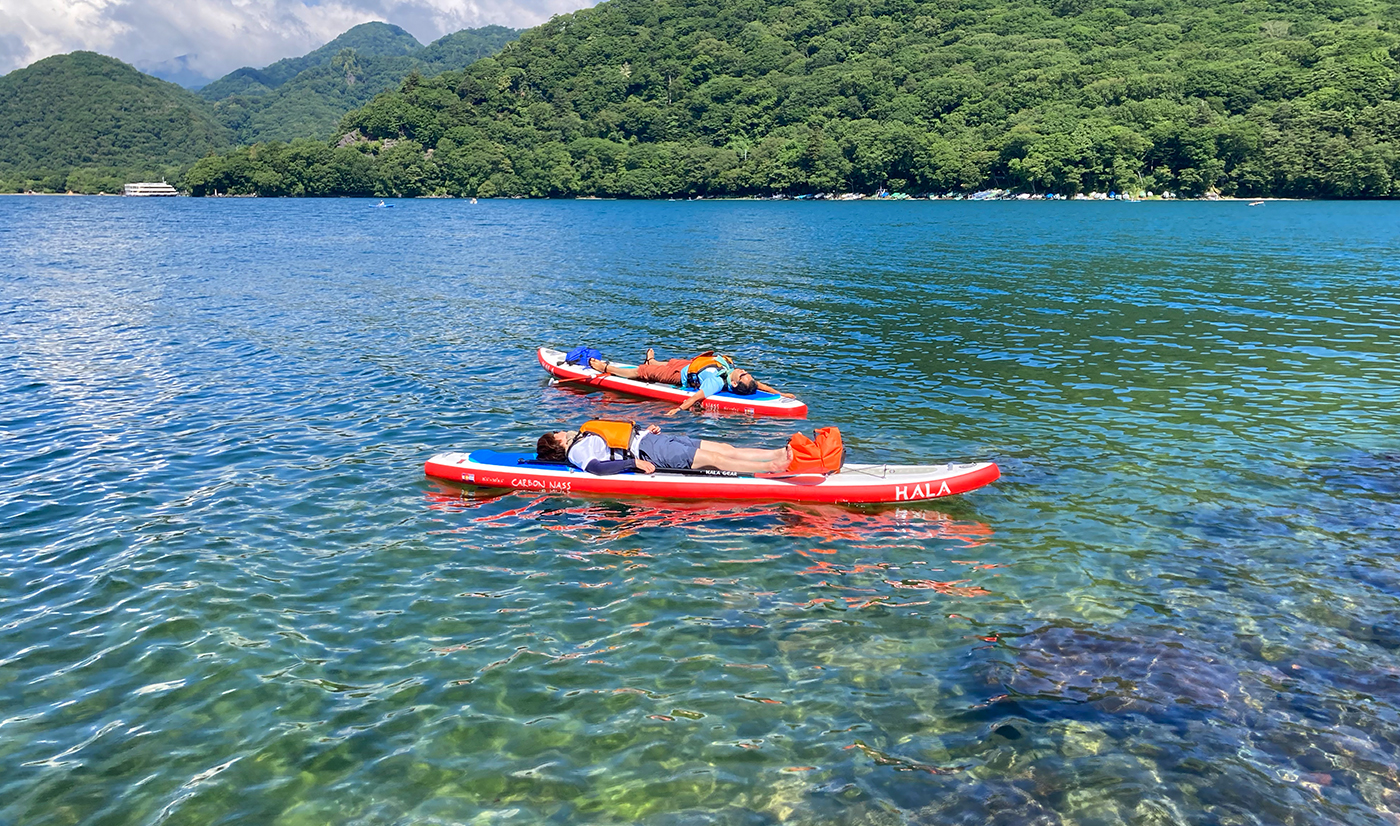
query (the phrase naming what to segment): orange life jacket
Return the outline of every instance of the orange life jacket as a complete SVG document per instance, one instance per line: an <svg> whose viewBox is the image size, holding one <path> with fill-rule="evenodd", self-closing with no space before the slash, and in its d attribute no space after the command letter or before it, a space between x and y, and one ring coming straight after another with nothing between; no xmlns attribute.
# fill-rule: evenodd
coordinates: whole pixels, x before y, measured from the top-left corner
<svg viewBox="0 0 1400 826"><path fill-rule="evenodd" d="M604 439L613 454L613 458L618 459L634 458L631 448L632 439L635 433L635 422L599 419L586 422L579 429L580 434L594 434Z"/></svg>
<svg viewBox="0 0 1400 826"><path fill-rule="evenodd" d="M712 351L707 351L693 358L685 370L685 385L691 389L698 389L700 385L699 375L701 371L712 367L716 368L725 382L726 389L728 389L728 375L736 368L733 359L727 356L717 355Z"/></svg>
<svg viewBox="0 0 1400 826"><path fill-rule="evenodd" d="M797 473L826 474L839 471L843 463L844 448L839 429L835 427L816 428L814 432L815 439L809 439L801 433L796 433L790 438L789 445L792 449L793 459L788 469L788 473Z"/></svg>

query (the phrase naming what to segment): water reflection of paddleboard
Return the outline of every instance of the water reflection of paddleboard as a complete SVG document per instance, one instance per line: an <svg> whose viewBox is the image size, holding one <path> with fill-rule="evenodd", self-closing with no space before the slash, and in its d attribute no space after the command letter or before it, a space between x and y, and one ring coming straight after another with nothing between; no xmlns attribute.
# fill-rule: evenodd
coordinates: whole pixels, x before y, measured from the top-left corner
<svg viewBox="0 0 1400 826"><path fill-rule="evenodd" d="M630 379L598 372L585 365L565 364L566 352L542 347L537 353L540 364L563 384L569 384L580 387L596 387L679 404L690 396L691 392L678 386ZM807 404L797 399L785 398L777 394L759 391L746 396L723 392L707 398L701 403L702 409L741 412L757 415L803 418L807 415ZM613 362L619 366L632 367L621 362Z"/></svg>
<svg viewBox="0 0 1400 826"><path fill-rule="evenodd" d="M425 474L436 479L488 488L502 488L570 494L645 496L680 499L825 502L832 503L908 503L964 493L994 482L1001 475L998 466L992 462L909 466L847 463L837 473L782 476L757 476L725 471L699 469L650 473L628 472L610 476L593 475L567 465L537 462L534 454L479 450L466 453L455 452L436 455L426 462Z"/></svg>

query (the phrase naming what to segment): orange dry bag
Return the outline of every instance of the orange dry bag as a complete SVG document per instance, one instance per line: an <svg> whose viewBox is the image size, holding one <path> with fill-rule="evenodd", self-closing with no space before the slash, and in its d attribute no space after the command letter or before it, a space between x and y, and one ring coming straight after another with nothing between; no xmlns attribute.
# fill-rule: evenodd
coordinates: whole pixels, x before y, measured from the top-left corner
<svg viewBox="0 0 1400 826"><path fill-rule="evenodd" d="M796 433L790 438L789 445L792 450L793 459L787 471L791 473L818 473L825 474L839 471L843 462L843 442L837 427L825 427L814 430L814 439L809 439L801 433Z"/></svg>

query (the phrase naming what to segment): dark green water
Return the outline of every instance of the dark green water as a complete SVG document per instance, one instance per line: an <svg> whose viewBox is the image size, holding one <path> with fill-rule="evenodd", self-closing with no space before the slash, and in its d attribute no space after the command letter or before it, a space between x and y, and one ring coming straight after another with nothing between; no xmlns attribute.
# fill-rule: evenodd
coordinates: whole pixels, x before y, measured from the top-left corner
<svg viewBox="0 0 1400 826"><path fill-rule="evenodd" d="M0 822L20 824L780 824L1395 824L1400 817L1400 374L1400 205L1363 203L897 204L402 202L385 211L357 202L0 198L0 705ZM840 425L853 459L901 462L995 459L1006 476L990 489L920 507L868 510L467 495L425 481L421 463L434 452L478 446L525 449L539 433L607 414L756 446L779 444L793 424L720 415L663 421L665 406L549 387L532 348L587 342L621 358L718 346L811 404L811 426Z"/></svg>

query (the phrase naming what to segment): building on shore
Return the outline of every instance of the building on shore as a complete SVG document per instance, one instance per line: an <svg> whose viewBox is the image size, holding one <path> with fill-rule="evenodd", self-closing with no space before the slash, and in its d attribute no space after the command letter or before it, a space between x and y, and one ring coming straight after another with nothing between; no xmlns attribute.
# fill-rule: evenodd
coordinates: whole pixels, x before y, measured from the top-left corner
<svg viewBox="0 0 1400 826"><path fill-rule="evenodd" d="M124 185L124 196L175 196L179 194L174 187L163 181L158 183L145 182L141 183L128 183Z"/></svg>

